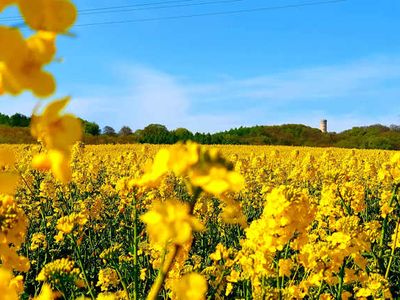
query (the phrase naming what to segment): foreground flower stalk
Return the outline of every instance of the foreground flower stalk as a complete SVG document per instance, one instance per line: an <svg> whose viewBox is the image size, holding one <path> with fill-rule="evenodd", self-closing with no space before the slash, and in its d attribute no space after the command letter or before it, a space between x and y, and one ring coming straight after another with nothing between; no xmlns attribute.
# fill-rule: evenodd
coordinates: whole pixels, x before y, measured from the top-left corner
<svg viewBox="0 0 400 300"><path fill-rule="evenodd" d="M173 264L179 251L181 250L182 246L178 244L174 243L173 245L169 247L167 242L164 247L162 256L161 265L160 269L159 269L157 277L146 299L149 300L156 300L163 286L165 279ZM201 193L201 189L197 188L190 202L190 208L188 214L190 216L192 215L196 202L199 197Z"/></svg>

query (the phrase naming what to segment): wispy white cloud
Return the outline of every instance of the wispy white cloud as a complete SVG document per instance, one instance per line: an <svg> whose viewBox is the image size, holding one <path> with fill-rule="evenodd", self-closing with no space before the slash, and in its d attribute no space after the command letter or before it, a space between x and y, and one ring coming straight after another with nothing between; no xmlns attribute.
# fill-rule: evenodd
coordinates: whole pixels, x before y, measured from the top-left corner
<svg viewBox="0 0 400 300"><path fill-rule="evenodd" d="M113 70L116 80L108 86L95 86L84 83L74 91L76 96L72 100L69 110L86 119L95 121L102 125L110 125L116 128L127 125L135 129L143 127L151 123L165 124L169 128L185 127L195 131L213 131L229 129L233 127L266 124L301 123L317 127L320 118L328 118L331 130L339 131L355 126L379 123L387 124L400 122L398 103L400 99L400 57L391 57L387 56L366 59L344 64L312 67L292 70L247 78L234 78L228 75L213 81L194 82L189 78L161 71L150 67L126 64ZM29 114L35 102L32 98L25 95L20 99L0 99L0 111L10 114L16 111Z"/></svg>
<svg viewBox="0 0 400 300"><path fill-rule="evenodd" d="M220 96L222 98L228 97L265 100L266 101L299 101L319 99L329 99L341 97L346 97L351 94L364 94L373 93L376 88L380 88L387 80L395 79L400 81L400 58L378 58L365 60L339 65L313 67L296 70L291 70L279 73L240 79L228 79L213 84L195 85L190 87L190 91L194 93L212 94Z"/></svg>

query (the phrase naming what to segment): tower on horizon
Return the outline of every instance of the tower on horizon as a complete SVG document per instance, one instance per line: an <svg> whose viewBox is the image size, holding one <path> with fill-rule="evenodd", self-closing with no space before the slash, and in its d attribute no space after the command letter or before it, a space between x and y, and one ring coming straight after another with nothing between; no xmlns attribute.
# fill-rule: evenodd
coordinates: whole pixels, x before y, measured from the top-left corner
<svg viewBox="0 0 400 300"><path fill-rule="evenodd" d="M326 119L322 119L320 122L320 128L321 132L326 133L327 133L327 121Z"/></svg>

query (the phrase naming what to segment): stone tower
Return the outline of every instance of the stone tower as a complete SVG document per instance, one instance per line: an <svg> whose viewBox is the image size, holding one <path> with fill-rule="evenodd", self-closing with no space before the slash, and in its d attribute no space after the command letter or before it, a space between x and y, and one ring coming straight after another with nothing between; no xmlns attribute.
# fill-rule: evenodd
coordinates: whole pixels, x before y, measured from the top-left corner
<svg viewBox="0 0 400 300"><path fill-rule="evenodd" d="M327 133L327 121L326 119L322 119L320 122L320 128L321 132L326 133Z"/></svg>

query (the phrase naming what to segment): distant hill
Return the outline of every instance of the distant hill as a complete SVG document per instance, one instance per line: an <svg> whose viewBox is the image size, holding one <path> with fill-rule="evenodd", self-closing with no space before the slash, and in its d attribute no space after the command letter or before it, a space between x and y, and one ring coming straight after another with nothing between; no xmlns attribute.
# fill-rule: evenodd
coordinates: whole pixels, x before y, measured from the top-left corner
<svg viewBox="0 0 400 300"><path fill-rule="evenodd" d="M393 125L389 127L379 124L367 126L357 127L338 133L323 133L318 129L300 124L290 124L271 126L240 127L217 133L193 133L184 128L178 128L170 131L162 124L151 124L134 132L127 126L122 127L118 133L110 126L105 126L101 131L98 124L81 119L85 133L84 142L88 144L135 143L171 144L180 141L191 140L203 144L233 144L256 145L282 145L328 147L400 150L400 126ZM34 139L31 137L29 128L30 118L20 114L9 116L0 113L0 143L35 143Z"/></svg>

